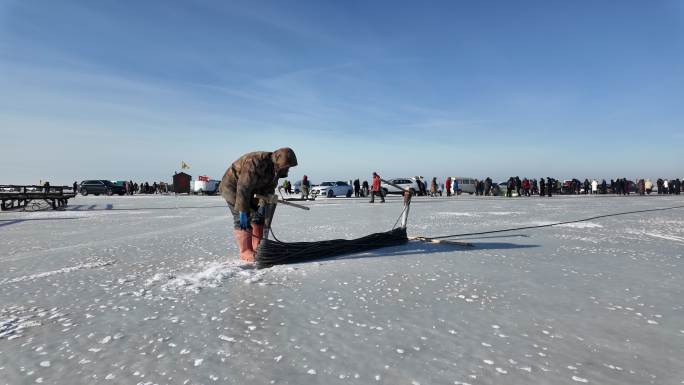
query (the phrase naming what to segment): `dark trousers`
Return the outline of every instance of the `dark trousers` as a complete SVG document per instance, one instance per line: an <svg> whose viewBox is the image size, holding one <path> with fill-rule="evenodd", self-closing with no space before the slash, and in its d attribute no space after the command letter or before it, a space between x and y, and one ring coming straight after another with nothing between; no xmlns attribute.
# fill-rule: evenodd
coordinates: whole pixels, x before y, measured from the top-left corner
<svg viewBox="0 0 684 385"><path fill-rule="evenodd" d="M374 203L374 199L376 195L378 195L383 203L385 202L385 201L382 190L378 190L380 191L372 191L371 194L371 198L369 202L370 203Z"/></svg>

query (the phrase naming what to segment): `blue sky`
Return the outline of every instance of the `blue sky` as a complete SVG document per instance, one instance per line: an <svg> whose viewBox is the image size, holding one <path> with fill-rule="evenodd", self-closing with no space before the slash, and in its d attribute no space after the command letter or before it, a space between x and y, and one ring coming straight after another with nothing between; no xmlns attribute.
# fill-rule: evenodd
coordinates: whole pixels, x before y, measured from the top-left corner
<svg viewBox="0 0 684 385"><path fill-rule="evenodd" d="M245 152L291 146L297 153L301 165L292 171L293 178L307 173L313 180L368 178L373 170L386 176L459 175L500 179L510 176L600 177L684 177L684 1L438 1L434 2L366 1L186 1L0 1L0 127L2 155L0 183L33 183L47 179L59 184L87 178L169 180L182 159L191 165L190 174L220 177L231 162Z"/></svg>

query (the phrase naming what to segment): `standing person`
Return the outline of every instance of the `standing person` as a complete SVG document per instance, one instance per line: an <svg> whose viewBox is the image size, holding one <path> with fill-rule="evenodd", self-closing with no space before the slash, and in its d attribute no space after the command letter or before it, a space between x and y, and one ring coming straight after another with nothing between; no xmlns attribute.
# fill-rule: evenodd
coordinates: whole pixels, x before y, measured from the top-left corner
<svg viewBox="0 0 684 385"><path fill-rule="evenodd" d="M73 190L75 195L78 194L78 184L75 180L73 183Z"/></svg>
<svg viewBox="0 0 684 385"><path fill-rule="evenodd" d="M255 251L263 235L264 228L265 202L255 199L254 194L270 195L274 193L279 178L287 177L290 168L297 166L297 160L294 151L289 148L282 148L272 152L261 151L245 154L234 162L225 173L220 183L220 191L227 203L233 217L234 233L240 253L240 259L247 262L254 262Z"/></svg>
<svg viewBox="0 0 684 385"><path fill-rule="evenodd" d="M354 193L356 198L360 197L360 191L361 187L359 179L358 178L354 180L353 185L354 189Z"/></svg>
<svg viewBox="0 0 684 385"><path fill-rule="evenodd" d="M371 198L369 202L370 203L374 203L374 199L376 195L379 195L382 203L385 203L385 201L381 187L380 178L380 176L375 172L373 172L372 183Z"/></svg>
<svg viewBox="0 0 684 385"><path fill-rule="evenodd" d="M554 184L554 180L552 178L548 177L547 178L547 195L548 197L552 197L552 192Z"/></svg>
<svg viewBox="0 0 684 385"><path fill-rule="evenodd" d="M433 197L437 196L438 187L436 177L433 177L430 187L430 195Z"/></svg>
<svg viewBox="0 0 684 385"><path fill-rule="evenodd" d="M625 178L623 178L623 195L629 195L630 193L630 182Z"/></svg>
<svg viewBox="0 0 684 385"><path fill-rule="evenodd" d="M653 189L653 184L651 180L650 179L646 179L645 182L645 189L646 193L650 195Z"/></svg>
<svg viewBox="0 0 684 385"><path fill-rule="evenodd" d="M307 175L304 175L300 185L301 195L301 199L309 199L310 182L308 179Z"/></svg>
<svg viewBox="0 0 684 385"><path fill-rule="evenodd" d="M506 197L512 197L512 194L515 189L516 185L515 178L511 177L510 177L507 183L507 186Z"/></svg>
<svg viewBox="0 0 684 385"><path fill-rule="evenodd" d="M599 194L598 193L598 181L594 179L591 183L591 191L593 195Z"/></svg>
<svg viewBox="0 0 684 385"><path fill-rule="evenodd" d="M424 176L420 176L420 180L421 194L422 196L426 196L427 194L427 185L423 177Z"/></svg>
<svg viewBox="0 0 684 385"><path fill-rule="evenodd" d="M545 196L545 192L546 186L544 178L542 177L539 182L539 193L540 197L541 197Z"/></svg>
<svg viewBox="0 0 684 385"><path fill-rule="evenodd" d="M448 197L452 196L451 195L452 180L451 177L447 177L446 181L445 182L445 188L447 196Z"/></svg>
<svg viewBox="0 0 684 385"><path fill-rule="evenodd" d="M489 177L488 176L485 180L484 189L484 195L489 197L491 189L492 185L492 179Z"/></svg>
<svg viewBox="0 0 684 385"><path fill-rule="evenodd" d="M369 186L368 181L364 180L362 184L362 195L363 197L367 197L369 194Z"/></svg>

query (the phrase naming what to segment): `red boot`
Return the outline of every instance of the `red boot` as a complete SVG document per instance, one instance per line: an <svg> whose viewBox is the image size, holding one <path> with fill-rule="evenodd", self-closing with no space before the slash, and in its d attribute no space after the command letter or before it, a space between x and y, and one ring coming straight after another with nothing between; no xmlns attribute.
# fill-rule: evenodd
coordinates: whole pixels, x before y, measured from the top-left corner
<svg viewBox="0 0 684 385"><path fill-rule="evenodd" d="M263 237L264 228L264 224L256 224L252 223L252 250L257 251L260 242Z"/></svg>
<svg viewBox="0 0 684 385"><path fill-rule="evenodd" d="M252 247L252 235L250 231L235 229L234 233L239 250L240 255L240 259L245 262L253 263L255 260L255 255L254 251Z"/></svg>

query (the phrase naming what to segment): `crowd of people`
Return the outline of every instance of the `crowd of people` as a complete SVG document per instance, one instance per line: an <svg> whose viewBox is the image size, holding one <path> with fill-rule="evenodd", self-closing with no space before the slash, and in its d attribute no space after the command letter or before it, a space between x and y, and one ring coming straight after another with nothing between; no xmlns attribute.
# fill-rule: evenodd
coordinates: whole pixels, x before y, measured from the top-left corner
<svg viewBox="0 0 684 385"><path fill-rule="evenodd" d="M491 177L470 180L474 185L474 191L470 191L464 186L460 186L457 179L447 177L443 183L438 182L437 177L433 177L428 183L422 175L411 178L414 183L415 196L445 196L460 195L465 192L479 196L504 196L509 197L518 196L522 197L564 195L600 195L607 194L624 195L637 194L641 195L654 194L668 194L679 195L682 191L682 183L680 179L668 179L658 178L655 184L649 179L639 179L635 182L626 178L616 178L609 181L585 178L584 181L575 178L563 181L550 177L537 179L513 177L502 183L495 183ZM365 180L356 179L348 181L353 189L353 196L358 198L378 196L383 193L380 183L376 178L377 174L373 172L373 180L372 184ZM290 181L285 180L278 190L289 195L300 194L302 199L308 199L311 184L306 175L296 184L300 187L294 191Z"/></svg>
<svg viewBox="0 0 684 385"><path fill-rule="evenodd" d="M133 181L123 182L126 190L127 195L140 194L163 194L169 192L169 185L164 182L154 182L151 184L147 182L134 183Z"/></svg>
<svg viewBox="0 0 684 385"><path fill-rule="evenodd" d="M642 195L655 194L662 195L666 194L679 195L682 191L682 182L679 178L673 179L658 178L654 184L650 179L639 179L635 182L624 178L616 178L609 181L593 179L574 179L562 181L551 177L536 179L511 177L505 182L496 184L489 176L483 179L474 179L474 191L464 191L455 179L448 176L442 184L434 176L428 183L422 175L412 178L415 184L414 189L417 196L445 196L460 195L465 192L480 196L503 196L510 197L551 196L555 194L570 195L610 194L621 195L637 194ZM170 186L164 182L143 182L123 181L122 183L127 195L142 194L164 194L170 192ZM374 172L371 185L367 180L354 179L349 181L355 198L380 196L384 194L378 175ZM292 195L297 194L303 199L310 199L310 192L313 185L305 174L295 188L289 180L285 180L278 188L280 194ZM74 182L73 189L78 190L78 183Z"/></svg>
<svg viewBox="0 0 684 385"><path fill-rule="evenodd" d="M630 195L632 193L643 195L654 193L661 194L681 194L682 186L680 179L667 180L658 178L656 185L657 189L653 189L654 185L650 179L638 179L634 182L625 178L612 179L608 183L604 178L600 182L595 179L581 181L575 178L562 182L556 179L548 177L537 180L525 178L521 179L517 176L510 177L506 183L505 195L509 197L514 195L521 196L543 195L551 196L555 194L587 195L596 194ZM497 185L492 185L490 177L476 183L476 195L499 195L496 191L492 191L493 186L495 190Z"/></svg>

